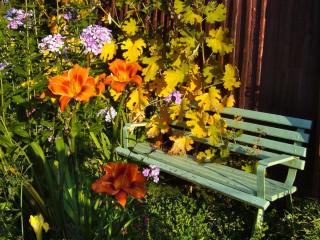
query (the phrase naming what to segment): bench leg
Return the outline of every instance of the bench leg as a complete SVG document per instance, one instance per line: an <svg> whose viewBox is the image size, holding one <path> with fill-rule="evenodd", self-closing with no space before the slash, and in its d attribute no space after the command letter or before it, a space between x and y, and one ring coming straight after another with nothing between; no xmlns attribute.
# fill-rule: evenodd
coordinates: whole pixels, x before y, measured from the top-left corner
<svg viewBox="0 0 320 240"><path fill-rule="evenodd" d="M254 226L253 227L252 236L256 235L255 234L259 232L259 230L262 230L263 219L264 213L264 209L258 208L256 217Z"/></svg>
<svg viewBox="0 0 320 240"><path fill-rule="evenodd" d="M293 212L293 209L292 196L290 193L287 197L286 195L286 203L288 211L291 213Z"/></svg>

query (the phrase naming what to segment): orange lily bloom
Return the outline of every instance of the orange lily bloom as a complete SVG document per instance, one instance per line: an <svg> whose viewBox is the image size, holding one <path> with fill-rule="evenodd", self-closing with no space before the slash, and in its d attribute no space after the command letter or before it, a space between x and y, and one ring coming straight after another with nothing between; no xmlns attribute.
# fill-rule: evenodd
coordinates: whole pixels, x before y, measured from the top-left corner
<svg viewBox="0 0 320 240"><path fill-rule="evenodd" d="M63 113L66 107L72 98L81 102L87 102L91 97L101 95L105 87L103 83L99 82L97 77L96 79L90 76L89 75L89 68L83 68L77 64L75 64L72 69L63 73L60 75L53 77L49 78L48 89L55 95L61 95L60 100L60 108Z"/></svg>
<svg viewBox="0 0 320 240"><path fill-rule="evenodd" d="M138 169L138 167L136 164L124 163L116 162L118 163L109 163L104 166L105 175L95 181L92 185L92 190L99 193L104 193L108 195L113 195L117 199L121 206L125 207L127 199L128 194L134 197L140 199L145 197L146 191L145 187L146 179Z"/></svg>
<svg viewBox="0 0 320 240"><path fill-rule="evenodd" d="M109 68L113 75L107 76L103 82L107 85L111 85L111 86L114 90L118 92L122 92L125 88L126 86L129 82L133 82L137 84L137 85L141 85L142 81L142 80L141 76L137 75L137 71L142 69L142 67L137 63L128 63L124 60L116 59L116 60L111 63L110 62Z"/></svg>

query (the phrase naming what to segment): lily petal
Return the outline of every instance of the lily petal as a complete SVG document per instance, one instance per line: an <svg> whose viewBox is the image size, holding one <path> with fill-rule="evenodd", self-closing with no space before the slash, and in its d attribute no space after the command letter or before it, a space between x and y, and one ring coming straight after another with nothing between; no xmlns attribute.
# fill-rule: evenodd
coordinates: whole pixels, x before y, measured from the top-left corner
<svg viewBox="0 0 320 240"><path fill-rule="evenodd" d="M61 96L60 99L60 106L61 112L64 112L65 110L65 108L68 104L71 99L70 97L66 96Z"/></svg>
<svg viewBox="0 0 320 240"><path fill-rule="evenodd" d="M127 199L127 193L123 191L119 191L121 192L118 192L115 196L118 201L122 207L125 207Z"/></svg>

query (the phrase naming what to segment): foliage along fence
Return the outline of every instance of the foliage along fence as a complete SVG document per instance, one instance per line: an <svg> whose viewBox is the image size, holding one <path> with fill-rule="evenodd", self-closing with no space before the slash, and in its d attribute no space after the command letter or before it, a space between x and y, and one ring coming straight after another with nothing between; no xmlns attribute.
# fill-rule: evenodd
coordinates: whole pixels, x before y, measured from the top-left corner
<svg viewBox="0 0 320 240"><path fill-rule="evenodd" d="M226 61L230 62L238 66L241 81L241 85L236 101L240 107L311 119L315 122L312 134L312 149L309 153L307 168L300 180L300 185L304 195L320 198L320 114L320 92L320 88L317 77L320 69L316 64L320 52L318 47L320 31L318 27L320 22L319 17L320 3L316 0L278 1L258 0L224 0L228 15L224 25L230 29L230 35L234 42L235 49ZM143 0L136 7L148 6L144 21L150 32L161 28L165 36L166 30L175 27L175 22L164 10L172 5L174 1ZM121 19L128 10L123 0L111 0L109 6L112 16ZM201 27L206 31L210 30L210 24L203 23ZM119 8L122 3L123 7Z"/></svg>

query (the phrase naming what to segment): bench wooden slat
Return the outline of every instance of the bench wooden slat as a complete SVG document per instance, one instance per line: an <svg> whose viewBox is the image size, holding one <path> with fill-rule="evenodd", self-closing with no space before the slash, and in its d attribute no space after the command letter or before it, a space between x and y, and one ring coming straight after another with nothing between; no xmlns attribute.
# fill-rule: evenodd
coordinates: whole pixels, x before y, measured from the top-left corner
<svg viewBox="0 0 320 240"><path fill-rule="evenodd" d="M282 153L290 154L301 157L306 157L306 148L302 146L291 144L285 143L278 141L273 140L264 138L265 137L254 136L247 134L241 134L240 136L236 138L230 140L234 140L234 142L238 142L247 144L252 145L256 145L260 147L265 148L268 150L274 151L278 151ZM191 136L193 140L199 142L203 143L208 144L210 145L208 141L208 138L200 138L190 135L192 134L188 131L183 130L179 129L172 129L172 132L175 133L183 132L184 133Z"/></svg>
<svg viewBox="0 0 320 240"><path fill-rule="evenodd" d="M133 152L141 154L157 160L163 163L166 163L194 174L198 174L198 175L207 179L241 191L256 196L257 194L257 180L256 175L248 173L243 171L218 164L212 163L200 164L195 161L191 156L171 156L167 154L160 150L155 150L147 143L138 143L132 150ZM282 183L271 179L267 179L266 184L266 200L272 201L296 191L296 187L289 187Z"/></svg>
<svg viewBox="0 0 320 240"><path fill-rule="evenodd" d="M275 153L262 150L258 149L258 150L251 147L246 146L239 144L233 143L229 143L228 147L229 151L242 154L249 156L253 156L258 158L259 159L263 159L273 157L280 155ZM297 160L294 162L289 162L283 163L280 165L284 165L289 167L298 169L303 170L305 166L305 161L301 160Z"/></svg>
<svg viewBox="0 0 320 240"><path fill-rule="evenodd" d="M266 209L270 205L269 201L262 199L250 194L245 193L233 188L224 185L217 182L211 181L201 176L197 173L192 173L188 171L173 166L171 162L164 162L139 154L135 153L128 149L127 148L117 147L116 150L117 153L122 156L127 157L136 161L142 162L146 164L152 164L156 165L161 168L161 170L178 177L209 188L235 199L239 200L250 205L260 208Z"/></svg>
<svg viewBox="0 0 320 240"><path fill-rule="evenodd" d="M304 147L299 146L285 143L268 139L262 137L258 137L246 134L243 134L235 139L236 143L238 141L243 143L255 145L272 150L273 150L285 153L290 154L301 157L306 157L306 148Z"/></svg>
<svg viewBox="0 0 320 240"><path fill-rule="evenodd" d="M308 143L309 141L309 134L305 133L300 133L296 131L292 131L273 127L266 126L258 124L241 121L235 120L233 119L223 118L226 122L228 126L228 127L237 129L256 133L269 136L295 141L303 143Z"/></svg>
<svg viewBox="0 0 320 240"><path fill-rule="evenodd" d="M236 108L225 108L223 112L221 113L234 116L242 116L240 117L256 120L287 126L306 129L311 129L312 121L298 118L290 117L283 116L275 114L260 112L255 111L251 110Z"/></svg>

